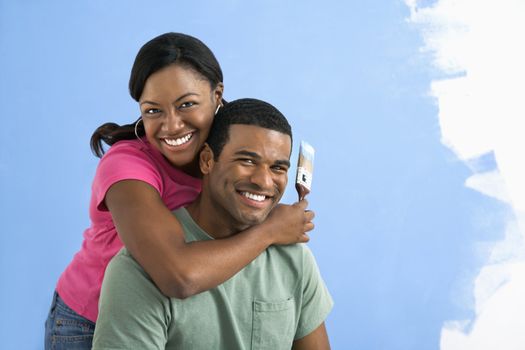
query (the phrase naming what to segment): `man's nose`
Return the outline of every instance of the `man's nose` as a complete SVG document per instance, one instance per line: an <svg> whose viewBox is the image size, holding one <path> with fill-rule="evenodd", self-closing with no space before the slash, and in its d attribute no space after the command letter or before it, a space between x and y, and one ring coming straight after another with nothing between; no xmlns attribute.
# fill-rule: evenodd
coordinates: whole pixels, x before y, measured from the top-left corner
<svg viewBox="0 0 525 350"><path fill-rule="evenodd" d="M264 166L257 166L252 175L251 178L252 183L258 185L261 189L265 190L269 190L273 188L273 178L270 169Z"/></svg>

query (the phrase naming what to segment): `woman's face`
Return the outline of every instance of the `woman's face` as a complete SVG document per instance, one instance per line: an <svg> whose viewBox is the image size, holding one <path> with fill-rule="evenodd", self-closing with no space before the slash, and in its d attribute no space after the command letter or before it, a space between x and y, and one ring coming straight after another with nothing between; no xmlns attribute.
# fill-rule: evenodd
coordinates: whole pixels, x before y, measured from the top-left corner
<svg viewBox="0 0 525 350"><path fill-rule="evenodd" d="M146 136L151 145L157 148L172 165L193 175L195 168L197 155L206 139L213 120L214 114L222 98L223 88L222 82L215 89L211 89L210 84L203 76L191 69L177 64L172 64L151 75L146 81L139 103L145 130Z"/></svg>

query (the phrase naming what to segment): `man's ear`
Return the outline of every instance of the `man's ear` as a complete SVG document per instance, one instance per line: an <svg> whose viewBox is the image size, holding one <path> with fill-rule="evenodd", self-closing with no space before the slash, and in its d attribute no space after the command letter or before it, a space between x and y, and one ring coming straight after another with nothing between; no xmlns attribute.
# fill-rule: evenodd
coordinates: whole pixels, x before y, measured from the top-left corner
<svg viewBox="0 0 525 350"><path fill-rule="evenodd" d="M204 175L209 173L213 167L214 161L214 157L213 152L207 143L205 143L200 153L199 159L199 163L200 169L202 173Z"/></svg>

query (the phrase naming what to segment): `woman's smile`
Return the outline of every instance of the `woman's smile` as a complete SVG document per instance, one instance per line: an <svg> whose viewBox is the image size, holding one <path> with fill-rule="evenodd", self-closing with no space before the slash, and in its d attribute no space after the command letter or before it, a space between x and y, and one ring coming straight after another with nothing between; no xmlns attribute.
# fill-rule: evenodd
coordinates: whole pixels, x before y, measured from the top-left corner
<svg viewBox="0 0 525 350"><path fill-rule="evenodd" d="M189 142L192 137L194 133L192 132L191 132L181 137L168 137L160 138L168 145L174 147L183 145Z"/></svg>

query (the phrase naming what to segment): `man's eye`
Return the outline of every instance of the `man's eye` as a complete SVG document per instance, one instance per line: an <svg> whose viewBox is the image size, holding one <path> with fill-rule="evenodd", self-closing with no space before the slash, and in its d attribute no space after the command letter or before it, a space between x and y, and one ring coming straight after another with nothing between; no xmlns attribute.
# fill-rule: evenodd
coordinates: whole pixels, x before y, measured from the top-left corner
<svg viewBox="0 0 525 350"><path fill-rule="evenodd" d="M251 159L240 159L241 162L247 164L255 164L255 162Z"/></svg>
<svg viewBox="0 0 525 350"><path fill-rule="evenodd" d="M286 172L289 170L286 167L282 166L276 166L272 167L273 170L277 172Z"/></svg>

